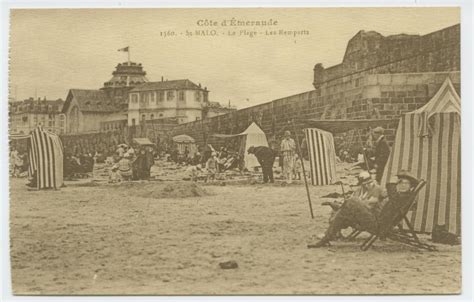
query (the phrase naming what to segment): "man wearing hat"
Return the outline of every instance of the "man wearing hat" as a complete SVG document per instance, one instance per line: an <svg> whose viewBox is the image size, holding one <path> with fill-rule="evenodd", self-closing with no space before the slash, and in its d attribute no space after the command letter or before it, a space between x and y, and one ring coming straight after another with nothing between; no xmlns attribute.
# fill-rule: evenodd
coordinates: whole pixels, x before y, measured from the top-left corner
<svg viewBox="0 0 474 302"><path fill-rule="evenodd" d="M247 150L248 154L254 154L262 168L263 176L263 182L266 183L269 181L272 183L274 182L273 175L273 166L275 158L274 151L270 148L265 146L261 146L255 147L252 146Z"/></svg>
<svg viewBox="0 0 474 302"><path fill-rule="evenodd" d="M390 153L390 148L388 144L384 135L384 129L381 127L376 127L373 131L372 135L374 139L375 143L374 156L374 161L376 172L376 179L379 184L381 181L386 163L389 157Z"/></svg>
<svg viewBox="0 0 474 302"><path fill-rule="evenodd" d="M413 197L413 192L420 181L408 171L402 169L397 175L398 181L392 181L386 185L388 199L385 203L378 208L375 209L378 216L378 220L380 224L379 229L379 236L383 239L392 226L394 222L390 221L393 217L393 213L398 212L405 213L410 205Z"/></svg>
<svg viewBox="0 0 474 302"><path fill-rule="evenodd" d="M387 193L380 193L377 183L372 189L364 189L370 182L376 183L370 179L370 174L364 175L360 175L359 180L361 184L361 188L354 193L340 208L336 213L330 223L324 237L318 243L308 245L308 248L317 248L325 246L332 240L333 240L340 231L350 226L359 230L368 231L379 235L383 239L395 222L389 220L395 216L393 214L401 210L405 210L408 205L410 205L413 197L413 192L418 183L417 179L409 173L405 171L401 171L398 175L398 181L387 184ZM362 193L366 200L357 197ZM364 195L363 191L371 192L373 193ZM377 193L380 195L375 203Z"/></svg>
<svg viewBox="0 0 474 302"><path fill-rule="evenodd" d="M284 137L281 143L280 149L280 153L283 158L283 173L288 183L292 183L292 179L294 166L296 146L295 141L291 137L290 131L284 131Z"/></svg>

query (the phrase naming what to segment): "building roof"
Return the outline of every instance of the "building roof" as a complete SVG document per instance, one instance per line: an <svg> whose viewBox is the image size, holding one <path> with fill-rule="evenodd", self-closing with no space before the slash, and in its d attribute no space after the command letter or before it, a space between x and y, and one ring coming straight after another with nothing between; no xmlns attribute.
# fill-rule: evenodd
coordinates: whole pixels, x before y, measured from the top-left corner
<svg viewBox="0 0 474 302"><path fill-rule="evenodd" d="M39 99L36 100L32 98L30 98L23 101L9 102L10 109L10 113L61 113L64 102L62 99L53 100ZM17 112L17 107L19 109Z"/></svg>
<svg viewBox="0 0 474 302"><path fill-rule="evenodd" d="M103 90L77 89L70 89L65 103L63 107L63 112L66 112L68 110L73 99L76 99L79 109L83 112L115 112L121 110L107 95Z"/></svg>
<svg viewBox="0 0 474 302"><path fill-rule="evenodd" d="M133 92L141 91L158 90L177 90L181 89L200 90L205 90L191 81L187 79L177 80L152 82L148 82L140 85L131 90Z"/></svg>

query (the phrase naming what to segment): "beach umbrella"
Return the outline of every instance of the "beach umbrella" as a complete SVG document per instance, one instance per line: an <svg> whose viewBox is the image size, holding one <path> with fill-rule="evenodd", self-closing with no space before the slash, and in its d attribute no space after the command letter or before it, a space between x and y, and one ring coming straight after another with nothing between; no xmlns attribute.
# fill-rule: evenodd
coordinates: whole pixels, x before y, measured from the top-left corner
<svg viewBox="0 0 474 302"><path fill-rule="evenodd" d="M173 137L172 140L176 143L193 143L195 142L194 138L191 137L187 135L183 134L182 135L178 135Z"/></svg>

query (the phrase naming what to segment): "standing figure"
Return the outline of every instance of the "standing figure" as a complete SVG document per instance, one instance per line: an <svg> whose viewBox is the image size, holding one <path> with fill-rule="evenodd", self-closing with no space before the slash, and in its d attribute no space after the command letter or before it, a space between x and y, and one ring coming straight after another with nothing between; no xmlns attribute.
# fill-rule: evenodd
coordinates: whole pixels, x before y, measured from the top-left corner
<svg viewBox="0 0 474 302"><path fill-rule="evenodd" d="M215 180L215 175L217 171L217 159L216 154L214 151L211 155L211 157L207 160L206 165L207 175L206 182L207 182L212 179L213 180Z"/></svg>
<svg viewBox="0 0 474 302"><path fill-rule="evenodd" d="M148 146L145 150L146 164L147 169L145 175L146 173L147 180L151 175L151 167L154 165L155 161L154 155L154 151L152 147Z"/></svg>
<svg viewBox="0 0 474 302"><path fill-rule="evenodd" d="M118 165L118 169L123 180L131 180L132 178L133 173L132 168L132 162L131 164L129 157L131 156L128 154L124 154L124 156L119 160Z"/></svg>
<svg viewBox="0 0 474 302"><path fill-rule="evenodd" d="M294 172L295 178L297 177L298 180L301 180L302 170L302 166L301 161L298 155L298 154L295 155Z"/></svg>
<svg viewBox="0 0 474 302"><path fill-rule="evenodd" d="M248 150L248 154L254 154L262 168L263 176L263 182L266 183L269 181L272 183L274 182L273 173L273 165L275 160L275 156L274 151L270 148L265 146L261 146L255 147L251 146Z"/></svg>
<svg viewBox="0 0 474 302"><path fill-rule="evenodd" d="M374 163L375 163L374 167L376 170L376 181L380 184L383 175L384 169L390 154L390 148L383 134L385 130L381 127L378 127L373 130L373 137L375 141L374 156Z"/></svg>
<svg viewBox="0 0 474 302"><path fill-rule="evenodd" d="M148 173L149 167L147 161L146 151L144 148L140 148L138 152L136 159L133 164L134 165L135 175L134 179L136 179L143 180L148 179Z"/></svg>
<svg viewBox="0 0 474 302"><path fill-rule="evenodd" d="M296 151L296 145L294 140L290 137L291 135L290 131L284 131L284 137L281 143L280 150L281 155L283 158L283 172L287 183L292 183L292 177L294 166L294 159Z"/></svg>

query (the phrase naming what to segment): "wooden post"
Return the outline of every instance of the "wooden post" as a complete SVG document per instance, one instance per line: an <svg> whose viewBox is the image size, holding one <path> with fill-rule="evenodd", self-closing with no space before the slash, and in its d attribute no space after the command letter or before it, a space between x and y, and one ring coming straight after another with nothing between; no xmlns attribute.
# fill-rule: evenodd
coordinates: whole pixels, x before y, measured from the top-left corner
<svg viewBox="0 0 474 302"><path fill-rule="evenodd" d="M314 215L313 212L311 199L308 185L306 177L306 173L304 163L300 146L298 138L298 136L294 120L292 120L293 129L295 133L296 144L299 155L299 158L301 162L303 174L308 201L310 210L311 218L314 219Z"/></svg>

